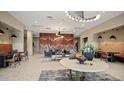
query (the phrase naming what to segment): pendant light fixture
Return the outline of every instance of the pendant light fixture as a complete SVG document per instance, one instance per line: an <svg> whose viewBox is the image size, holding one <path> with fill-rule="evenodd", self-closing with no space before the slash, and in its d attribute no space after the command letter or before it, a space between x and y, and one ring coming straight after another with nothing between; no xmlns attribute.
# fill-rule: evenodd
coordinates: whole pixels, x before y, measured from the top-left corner
<svg viewBox="0 0 124 93"><path fill-rule="evenodd" d="M96 14L95 16L90 17L86 17L85 15L85 11L65 11L66 15L70 18L68 19L71 19L77 22L84 22L82 23L88 22L86 23L91 22L98 20L101 16L100 14Z"/></svg>
<svg viewBox="0 0 124 93"><path fill-rule="evenodd" d="M56 33L57 38L56 36L55 40L63 39L64 37L62 34L61 36L60 29L59 27L59 32Z"/></svg>
<svg viewBox="0 0 124 93"><path fill-rule="evenodd" d="M3 35L4 33L4 32L1 28L0 30L0 35Z"/></svg>

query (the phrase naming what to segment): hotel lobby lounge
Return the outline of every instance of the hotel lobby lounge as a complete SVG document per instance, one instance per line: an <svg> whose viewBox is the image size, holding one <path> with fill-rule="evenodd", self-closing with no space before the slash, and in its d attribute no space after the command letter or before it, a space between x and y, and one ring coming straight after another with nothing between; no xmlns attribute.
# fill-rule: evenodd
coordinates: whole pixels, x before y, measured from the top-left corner
<svg viewBox="0 0 124 93"><path fill-rule="evenodd" d="M40 11L36 12L32 11L0 11L0 81L124 81L124 75L123 73L124 69L124 12L122 11L63 11Z"/></svg>

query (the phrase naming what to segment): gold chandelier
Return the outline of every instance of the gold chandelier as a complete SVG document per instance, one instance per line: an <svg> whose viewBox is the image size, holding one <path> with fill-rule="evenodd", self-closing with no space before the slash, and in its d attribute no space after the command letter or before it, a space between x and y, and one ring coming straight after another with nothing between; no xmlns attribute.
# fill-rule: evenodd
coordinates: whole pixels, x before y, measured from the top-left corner
<svg viewBox="0 0 124 93"><path fill-rule="evenodd" d="M60 27L59 30L56 34L57 38L56 36L55 40L63 39L64 37L65 36L61 35L60 31Z"/></svg>

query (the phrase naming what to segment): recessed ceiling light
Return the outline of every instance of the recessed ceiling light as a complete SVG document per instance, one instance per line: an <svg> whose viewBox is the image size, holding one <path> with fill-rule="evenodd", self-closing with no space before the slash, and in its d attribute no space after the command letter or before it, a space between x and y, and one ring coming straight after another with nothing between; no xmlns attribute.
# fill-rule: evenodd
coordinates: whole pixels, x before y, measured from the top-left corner
<svg viewBox="0 0 124 93"><path fill-rule="evenodd" d="M30 25L33 27L43 27L43 25Z"/></svg>
<svg viewBox="0 0 124 93"><path fill-rule="evenodd" d="M50 27L46 27L45 29L52 29Z"/></svg>
<svg viewBox="0 0 124 93"><path fill-rule="evenodd" d="M61 29L64 30L68 30L65 28Z"/></svg>
<svg viewBox="0 0 124 93"><path fill-rule="evenodd" d="M47 16L48 19L53 19L53 17L51 16Z"/></svg>
<svg viewBox="0 0 124 93"><path fill-rule="evenodd" d="M74 29L85 29L82 27L74 27Z"/></svg>
<svg viewBox="0 0 124 93"><path fill-rule="evenodd" d="M39 21L34 21L35 24L39 23L37 22Z"/></svg>

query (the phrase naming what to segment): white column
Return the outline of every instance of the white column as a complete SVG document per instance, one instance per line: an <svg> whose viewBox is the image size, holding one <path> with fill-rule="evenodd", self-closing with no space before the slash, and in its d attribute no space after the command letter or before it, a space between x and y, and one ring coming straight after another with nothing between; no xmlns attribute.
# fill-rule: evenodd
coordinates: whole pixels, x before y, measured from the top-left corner
<svg viewBox="0 0 124 93"><path fill-rule="evenodd" d="M12 40L13 50L17 50L16 49L20 52L23 52L24 50L24 31L14 31L13 34L14 34L18 37L17 38L13 38ZM10 37L10 39L11 39L11 38Z"/></svg>
<svg viewBox="0 0 124 93"><path fill-rule="evenodd" d="M28 54L30 57L33 53L33 40L32 31L27 31L27 48Z"/></svg>

